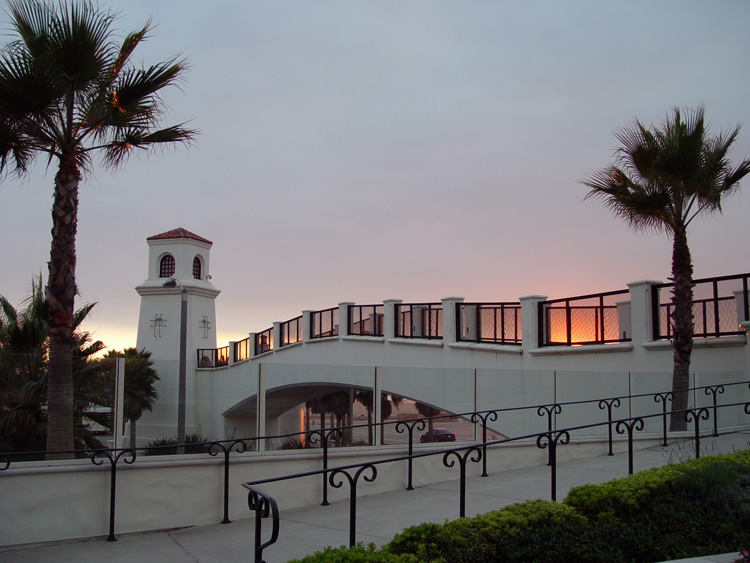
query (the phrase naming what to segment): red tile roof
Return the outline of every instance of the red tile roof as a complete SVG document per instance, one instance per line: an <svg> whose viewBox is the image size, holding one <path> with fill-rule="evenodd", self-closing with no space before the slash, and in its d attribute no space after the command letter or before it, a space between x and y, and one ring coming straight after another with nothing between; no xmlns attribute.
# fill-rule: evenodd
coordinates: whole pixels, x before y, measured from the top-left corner
<svg viewBox="0 0 750 563"><path fill-rule="evenodd" d="M182 228L179 228L149 237L146 240L156 240L175 239L186 238L213 245L213 243L206 239L188 231Z"/></svg>

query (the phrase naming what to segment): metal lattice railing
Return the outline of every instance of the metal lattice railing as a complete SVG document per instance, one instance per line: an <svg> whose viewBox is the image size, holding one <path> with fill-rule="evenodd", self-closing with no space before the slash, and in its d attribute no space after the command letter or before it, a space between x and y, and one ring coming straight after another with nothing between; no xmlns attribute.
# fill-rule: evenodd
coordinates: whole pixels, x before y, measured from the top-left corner
<svg viewBox="0 0 750 563"><path fill-rule="evenodd" d="M302 315L280 324L280 337L281 341L279 345L281 347L287 346L299 342L303 340L303 328Z"/></svg>
<svg viewBox="0 0 750 563"><path fill-rule="evenodd" d="M605 344L630 341L629 290L618 291L545 301L539 304L540 326L541 333L539 340L541 346L599 344Z"/></svg>
<svg viewBox="0 0 750 563"><path fill-rule="evenodd" d="M518 345L522 344L522 320L521 307L519 303L457 303L457 331L458 339L462 341Z"/></svg>
<svg viewBox="0 0 750 563"><path fill-rule="evenodd" d="M694 280L693 285L694 298L692 307L694 326L693 336L700 338L720 337L745 334L738 324L750 318L748 299L748 282L750 274L735 275ZM655 285L652 292L653 304L653 340L669 340L673 337L671 319L674 308L670 297L674 284ZM734 294L736 291L739 296L739 304Z"/></svg>

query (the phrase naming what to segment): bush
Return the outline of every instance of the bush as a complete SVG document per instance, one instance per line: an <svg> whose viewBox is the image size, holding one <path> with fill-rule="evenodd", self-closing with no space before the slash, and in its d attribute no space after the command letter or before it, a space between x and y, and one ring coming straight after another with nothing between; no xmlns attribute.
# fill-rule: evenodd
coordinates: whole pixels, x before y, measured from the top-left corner
<svg viewBox="0 0 750 563"><path fill-rule="evenodd" d="M176 437L168 437L154 440L146 444L142 451L143 455L176 455L179 443ZM207 453L209 446L204 444L210 440L197 434L188 434L185 439L185 454Z"/></svg>
<svg viewBox="0 0 750 563"><path fill-rule="evenodd" d="M321 552L316 552L301 559L290 560L288 563L420 563L416 556L409 554L398 555L381 550L376 548L374 544L369 544L366 548L359 542L356 546L349 548L343 547L335 548L327 547Z"/></svg>
<svg viewBox="0 0 750 563"><path fill-rule="evenodd" d="M563 504L540 500L528 501L471 518L463 518L441 524L425 523L405 529L379 550L372 545L367 547L329 549L304 558L296 563L334 563L347 561L369 563L527 563L554 561L573 561L581 563L620 563L661 561L736 551L750 544L750 450L719 456L714 456L649 470L624 478L600 484L573 488Z"/></svg>

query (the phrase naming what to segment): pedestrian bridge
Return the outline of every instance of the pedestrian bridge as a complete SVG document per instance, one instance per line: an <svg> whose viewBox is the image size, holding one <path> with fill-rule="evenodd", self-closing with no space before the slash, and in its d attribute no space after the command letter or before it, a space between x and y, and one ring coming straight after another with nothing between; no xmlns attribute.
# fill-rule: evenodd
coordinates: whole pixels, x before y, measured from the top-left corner
<svg viewBox="0 0 750 563"><path fill-rule="evenodd" d="M196 433L211 439L292 433L322 424L346 424L363 419L375 422L414 415L416 406L446 413L458 413L613 396L645 394L671 388L672 357L669 322L671 284L641 280L620 291L551 300L541 295L526 296L514 303L469 303L456 296L437 303L405 303L393 299L374 305L343 303L329 310L311 311L218 349L198 349L187 364L187 434ZM748 274L695 281L695 331L691 387L728 383L749 378L750 348L747 344L748 312ZM139 437L174 435L175 405L163 400L139 422ZM500 423L492 430L508 436L539 431L539 418L528 415ZM562 415L560 423L571 427L591 415L583 409ZM176 369L175 362L156 361L164 385Z"/></svg>

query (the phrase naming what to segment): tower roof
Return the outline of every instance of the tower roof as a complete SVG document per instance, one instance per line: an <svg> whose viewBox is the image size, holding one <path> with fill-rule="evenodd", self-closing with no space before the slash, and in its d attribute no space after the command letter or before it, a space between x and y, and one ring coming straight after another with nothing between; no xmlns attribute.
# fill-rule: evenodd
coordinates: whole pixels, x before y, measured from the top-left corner
<svg viewBox="0 0 750 563"><path fill-rule="evenodd" d="M152 240L157 240L178 239L183 238L190 239L205 243L212 245L212 242L189 231L183 228L178 228L162 233L147 238L147 241Z"/></svg>

